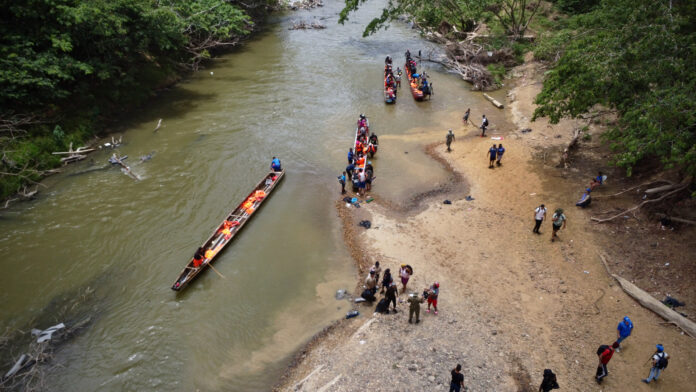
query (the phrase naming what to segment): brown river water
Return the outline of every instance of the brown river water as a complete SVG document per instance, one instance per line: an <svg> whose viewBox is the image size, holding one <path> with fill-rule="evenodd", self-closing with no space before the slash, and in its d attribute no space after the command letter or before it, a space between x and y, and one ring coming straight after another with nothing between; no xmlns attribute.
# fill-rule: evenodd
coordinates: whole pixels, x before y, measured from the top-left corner
<svg viewBox="0 0 696 392"><path fill-rule="evenodd" d="M355 288L355 268L343 241L334 205L339 196L338 174L344 169L358 114L367 113L372 131L380 135L380 150L375 159L375 193L398 204L448 178L448 173L424 153L423 144L443 140L448 127L460 129L462 112L469 106L478 121L482 110L502 117L457 77L425 62L436 92L431 102L416 103L404 87L395 106L384 105L381 86L384 58L389 53L403 69L403 52L433 47L402 22L369 38L360 38L363 27L381 8L383 1L369 2L343 26L336 23L343 1L329 0L323 8L274 16L265 30L234 53L221 57L120 123L124 143L118 150L142 180L137 182L105 162L111 152L100 151L45 181L37 200L16 205L0 214L1 285L0 329L46 328L63 320L67 324L91 315L87 328L56 350L45 381L51 391L253 391L269 389L278 379L296 351L317 332L346 313L350 304L334 299L335 290ZM207 269L181 294L169 288L196 248L264 175L274 154L280 157L288 174L266 203L214 264L224 278ZM293 20L317 20L327 25L326 30L288 31ZM442 138L429 140L422 135L437 130ZM155 151L152 159L141 163L138 157ZM164 119L158 132L152 132L159 118Z"/></svg>

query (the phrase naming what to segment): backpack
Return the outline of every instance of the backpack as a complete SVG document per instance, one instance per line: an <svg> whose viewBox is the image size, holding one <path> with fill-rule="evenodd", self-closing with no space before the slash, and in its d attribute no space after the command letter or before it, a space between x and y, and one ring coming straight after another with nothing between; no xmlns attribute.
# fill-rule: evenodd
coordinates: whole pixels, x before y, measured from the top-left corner
<svg viewBox="0 0 696 392"><path fill-rule="evenodd" d="M376 307L375 312L385 314L383 313L388 313L389 302L385 299L387 298L382 298L379 302Z"/></svg>
<svg viewBox="0 0 696 392"><path fill-rule="evenodd" d="M362 292L361 297L363 298L367 301L372 302L376 300L376 298L373 293L370 289L366 289Z"/></svg>
<svg viewBox="0 0 696 392"><path fill-rule="evenodd" d="M484 118L483 122L484 126L488 126L489 124L488 119L486 118Z"/></svg>
<svg viewBox="0 0 696 392"><path fill-rule="evenodd" d="M658 360L656 364L656 367L659 369L665 369L668 365L668 359L665 353L656 354L658 355Z"/></svg>
<svg viewBox="0 0 696 392"><path fill-rule="evenodd" d="M608 349L609 349L609 346L607 345L600 345L598 349L597 350L597 354L598 356L602 354L602 353Z"/></svg>

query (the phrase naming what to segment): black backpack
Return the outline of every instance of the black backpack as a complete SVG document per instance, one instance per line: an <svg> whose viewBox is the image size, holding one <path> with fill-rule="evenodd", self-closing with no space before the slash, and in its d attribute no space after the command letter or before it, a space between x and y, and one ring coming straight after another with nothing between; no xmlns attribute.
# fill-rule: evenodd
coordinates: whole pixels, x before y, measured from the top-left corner
<svg viewBox="0 0 696 392"><path fill-rule="evenodd" d="M597 354L598 356L602 354L605 350L609 349L610 346L606 345L600 345L598 349L597 350Z"/></svg>
<svg viewBox="0 0 696 392"><path fill-rule="evenodd" d="M663 353L660 353L656 355L658 355L658 359L656 365L657 368L663 370L661 369L665 369L668 365L668 360L667 356Z"/></svg>
<svg viewBox="0 0 696 392"><path fill-rule="evenodd" d="M376 307L375 312L384 314L389 312L389 302L385 299L387 298L382 298L378 303Z"/></svg>
<svg viewBox="0 0 696 392"><path fill-rule="evenodd" d="M361 297L364 298L366 301L373 302L377 299L376 298L373 293L370 289L366 289L362 292Z"/></svg>

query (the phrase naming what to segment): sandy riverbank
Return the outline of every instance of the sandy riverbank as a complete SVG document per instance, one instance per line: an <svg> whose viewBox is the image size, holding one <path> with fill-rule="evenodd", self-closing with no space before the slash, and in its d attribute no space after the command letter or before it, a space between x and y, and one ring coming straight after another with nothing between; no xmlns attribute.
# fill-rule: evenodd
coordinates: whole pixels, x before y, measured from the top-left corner
<svg viewBox="0 0 696 392"><path fill-rule="evenodd" d="M569 121L551 126L544 122L528 123L533 111L532 99L541 88L539 66L530 63L517 68L516 86L509 93L508 114L517 129L498 129L491 134L502 136L506 151L501 168L489 169L485 153L494 140L478 137L474 127L460 127L451 154L441 143L430 150L469 185L468 189L451 186L449 195L437 191L421 202L421 208L395 212L387 203L364 204L361 210L348 210L338 205L352 254L363 271L373 260L364 258L365 250L386 267L395 270L402 261L415 267L408 289L419 292L434 281L441 282L440 315L427 314L423 305L420 325L407 324L408 308L402 303L397 314L373 315L373 307L359 306L360 318L341 321L313 340L299 356L277 390L304 391L407 391L448 390L449 371L460 362L469 391L536 391L544 368L552 368L558 377L562 390L647 390L688 391L696 380L692 360L696 355L696 342L676 329L659 324L662 320L630 299L608 278L597 255L600 245L585 213L574 206L578 185L533 158L541 146L552 149L566 144L576 123ZM593 379L597 361L596 346L614 341L616 324L625 315L630 315L637 328L608 366L610 374L600 388ZM551 212L557 207L564 208L569 219L568 228L560 233L561 242L550 243L551 223L545 222L540 236L532 234L534 208L544 202ZM641 384L649 369L646 362L656 343L662 343L673 359L658 386ZM426 145L443 140L441 130L420 134ZM356 222L367 217L373 222L368 231L356 226ZM531 126L532 134L522 134L515 131ZM446 197L454 201L450 206L441 203ZM475 200L464 200L469 193Z"/></svg>

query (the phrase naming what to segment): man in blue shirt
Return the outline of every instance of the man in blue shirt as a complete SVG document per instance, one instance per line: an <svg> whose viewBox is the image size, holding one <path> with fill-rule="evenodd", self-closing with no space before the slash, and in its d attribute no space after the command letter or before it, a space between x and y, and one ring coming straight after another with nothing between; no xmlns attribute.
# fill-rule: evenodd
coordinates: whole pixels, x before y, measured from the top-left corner
<svg viewBox="0 0 696 392"><path fill-rule="evenodd" d="M497 152L498 150L496 145L494 143L493 145L489 150L487 154L488 156L489 154L489 168L494 168L494 163L496 159Z"/></svg>
<svg viewBox="0 0 696 392"><path fill-rule="evenodd" d="M496 163L499 167L501 164L501 160L503 155L505 151L504 146L503 148L502 144L499 144L497 151L497 159Z"/></svg>
<svg viewBox="0 0 696 392"><path fill-rule="evenodd" d="M346 193L345 189L346 179L346 172L343 172L339 177L338 175L338 180L341 186L341 194L345 194Z"/></svg>
<svg viewBox="0 0 696 392"><path fill-rule="evenodd" d="M282 170L281 168L281 164L280 160L276 157L274 156L272 160L271 167L272 170L278 172Z"/></svg>
<svg viewBox="0 0 696 392"><path fill-rule="evenodd" d="M349 165L350 164L353 163L354 159L354 153L352 148L350 148L347 156Z"/></svg>
<svg viewBox="0 0 696 392"><path fill-rule="evenodd" d="M354 175L355 165L352 163L350 163L346 168L345 172L349 181L353 180L352 179L353 173Z"/></svg>
<svg viewBox="0 0 696 392"><path fill-rule="evenodd" d="M624 340L631 335L633 327L633 323L627 315L617 326L617 338L616 342L619 344ZM620 347L617 347L616 352L620 351Z"/></svg>

